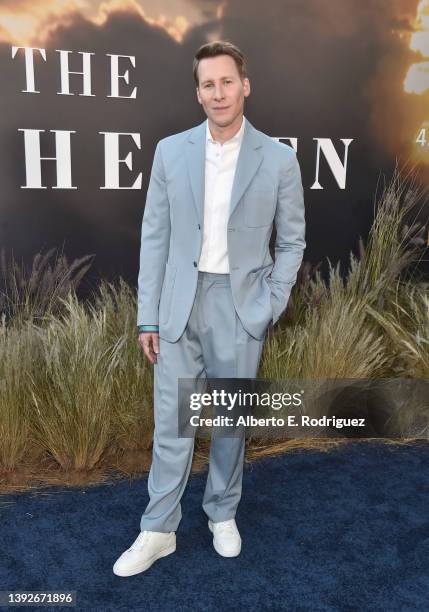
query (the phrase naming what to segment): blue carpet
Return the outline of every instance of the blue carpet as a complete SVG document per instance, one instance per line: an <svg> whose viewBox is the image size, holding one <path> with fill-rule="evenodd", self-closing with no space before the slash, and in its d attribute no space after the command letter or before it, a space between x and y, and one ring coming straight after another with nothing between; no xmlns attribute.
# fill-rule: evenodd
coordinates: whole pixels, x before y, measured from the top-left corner
<svg viewBox="0 0 429 612"><path fill-rule="evenodd" d="M429 607L429 444L421 443L406 447L389 446L378 443L350 443L344 447L327 452L303 451L266 459L245 466L242 499L236 519L243 541L241 556L231 559L222 558L214 551L201 503L206 474L191 476L182 502L183 518L178 531L176 553L158 561L147 572L128 578L118 578L112 572L113 563L138 535L140 516L147 502L146 479L121 481L78 490L44 489L45 493L0 496L1 539L0 590L77 590L77 610L108 612L145 610L152 611L277 610L302 611L424 611Z"/></svg>

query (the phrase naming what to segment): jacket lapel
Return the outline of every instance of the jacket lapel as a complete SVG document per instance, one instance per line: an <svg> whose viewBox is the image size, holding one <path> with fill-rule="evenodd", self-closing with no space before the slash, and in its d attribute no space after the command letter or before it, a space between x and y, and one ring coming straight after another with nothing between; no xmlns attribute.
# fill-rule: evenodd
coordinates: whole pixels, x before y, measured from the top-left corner
<svg viewBox="0 0 429 612"><path fill-rule="evenodd" d="M244 132L235 172L230 201L230 217L243 194L263 160L262 147L262 142L258 132L246 118ZM189 176L195 208L199 222L203 223L203 211L205 192L205 165L206 143L206 120L193 129L189 135L186 150L186 157Z"/></svg>
<svg viewBox="0 0 429 612"><path fill-rule="evenodd" d="M205 175L206 131L206 123L205 121L194 128L189 135L185 153L192 192L195 209L196 209L197 217L201 224L203 223L203 209L205 193Z"/></svg>
<svg viewBox="0 0 429 612"><path fill-rule="evenodd" d="M229 216L231 216L241 197L261 164L263 159L262 146L262 141L258 132L246 118L246 120L244 132L235 172L231 195Z"/></svg>

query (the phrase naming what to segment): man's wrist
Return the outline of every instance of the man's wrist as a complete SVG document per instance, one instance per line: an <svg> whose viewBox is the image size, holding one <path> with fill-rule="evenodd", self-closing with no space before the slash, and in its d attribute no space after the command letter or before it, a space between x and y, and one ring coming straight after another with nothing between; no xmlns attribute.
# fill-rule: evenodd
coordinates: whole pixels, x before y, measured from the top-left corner
<svg viewBox="0 0 429 612"><path fill-rule="evenodd" d="M139 333L146 332L158 332L159 330L159 326L157 325L138 325L138 329Z"/></svg>

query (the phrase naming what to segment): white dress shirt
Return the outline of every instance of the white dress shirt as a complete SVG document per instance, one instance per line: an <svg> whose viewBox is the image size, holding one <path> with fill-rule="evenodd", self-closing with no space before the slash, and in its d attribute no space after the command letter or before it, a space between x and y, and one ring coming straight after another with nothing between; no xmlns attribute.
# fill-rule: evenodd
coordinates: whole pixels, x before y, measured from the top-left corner
<svg viewBox="0 0 429 612"><path fill-rule="evenodd" d="M202 248L198 266L198 270L215 273L229 273L229 268L227 242L227 228L230 206L231 192L239 153L244 133L245 119L243 115L241 127L234 136L222 144L214 140L209 129L208 119L206 123L205 187L203 237Z"/></svg>

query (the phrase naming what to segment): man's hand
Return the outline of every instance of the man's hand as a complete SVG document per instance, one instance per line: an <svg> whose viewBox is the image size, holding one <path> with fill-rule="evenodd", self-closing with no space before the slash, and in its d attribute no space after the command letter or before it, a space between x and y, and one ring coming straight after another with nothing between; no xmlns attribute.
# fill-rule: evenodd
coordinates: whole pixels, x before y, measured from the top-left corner
<svg viewBox="0 0 429 612"><path fill-rule="evenodd" d="M159 353L159 332L141 332L138 337L139 344L140 344L143 350L145 355L149 360L151 364L157 363L157 353Z"/></svg>

